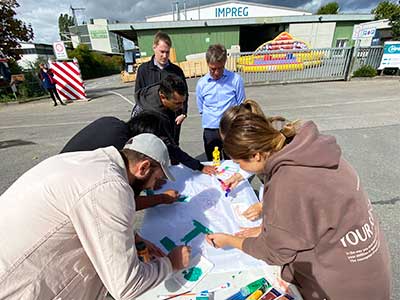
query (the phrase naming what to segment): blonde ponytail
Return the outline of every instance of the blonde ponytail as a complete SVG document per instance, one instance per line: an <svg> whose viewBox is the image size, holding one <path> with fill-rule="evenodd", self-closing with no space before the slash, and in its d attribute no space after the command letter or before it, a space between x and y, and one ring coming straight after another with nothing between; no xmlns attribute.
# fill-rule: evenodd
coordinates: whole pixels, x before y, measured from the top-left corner
<svg viewBox="0 0 400 300"><path fill-rule="evenodd" d="M227 133L224 140L224 149L226 153L234 159L250 159L255 153L262 152L271 152L271 153L279 151L287 145L293 138L296 134L300 126L300 121L289 122L280 130L278 130L272 126L271 120L252 113L248 113L237 116L233 121L230 129ZM278 121L281 121L280 116Z"/></svg>

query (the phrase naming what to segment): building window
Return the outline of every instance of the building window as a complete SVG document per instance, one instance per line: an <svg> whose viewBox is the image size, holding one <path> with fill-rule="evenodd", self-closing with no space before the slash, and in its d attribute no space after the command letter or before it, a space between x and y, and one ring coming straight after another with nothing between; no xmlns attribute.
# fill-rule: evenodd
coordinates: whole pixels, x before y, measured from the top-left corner
<svg viewBox="0 0 400 300"><path fill-rule="evenodd" d="M36 54L36 49L34 48L23 48L25 49L20 49L23 55L28 54Z"/></svg>
<svg viewBox="0 0 400 300"><path fill-rule="evenodd" d="M339 48L343 48L347 46L348 40L349 39L337 39L336 42L336 46L334 47Z"/></svg>

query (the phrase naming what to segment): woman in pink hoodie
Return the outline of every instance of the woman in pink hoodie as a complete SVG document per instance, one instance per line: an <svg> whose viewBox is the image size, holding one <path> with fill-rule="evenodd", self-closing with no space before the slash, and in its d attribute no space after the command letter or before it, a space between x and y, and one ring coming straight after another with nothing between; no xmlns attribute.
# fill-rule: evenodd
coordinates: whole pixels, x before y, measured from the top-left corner
<svg viewBox="0 0 400 300"><path fill-rule="evenodd" d="M224 139L224 148L228 155L246 171L264 175L265 187L263 201L263 221L260 234L256 237L243 237L220 233L207 235L208 242L218 248L235 247L269 264L282 266L282 278L298 287L304 299L355 300L370 299L389 300L391 293L391 275L389 253L385 239L366 193L363 189L358 175L349 163L342 157L341 150L334 137L320 134L314 122L301 123L297 122L287 124L281 131L275 129L268 120L261 116L249 113L237 116Z"/></svg>

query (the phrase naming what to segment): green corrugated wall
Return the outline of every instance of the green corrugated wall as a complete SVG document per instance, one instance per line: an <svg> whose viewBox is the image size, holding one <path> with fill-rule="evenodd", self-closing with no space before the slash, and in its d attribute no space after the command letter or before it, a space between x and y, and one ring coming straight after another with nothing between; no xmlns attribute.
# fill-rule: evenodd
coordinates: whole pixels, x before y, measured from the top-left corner
<svg viewBox="0 0 400 300"><path fill-rule="evenodd" d="M168 33L172 40L173 46L176 50L177 62L186 61L186 55L196 53L205 52L209 46L209 45L219 43L223 44L226 48L230 48L233 45L239 45L239 26L230 26L228 27L213 27L191 28L183 28L165 29L164 32ZM146 52L146 56L149 56L153 54L152 45L154 34L159 30L139 30L137 32L139 48L141 53Z"/></svg>
<svg viewBox="0 0 400 300"><path fill-rule="evenodd" d="M350 47L354 46L354 40L352 40L352 36L353 30L355 24L360 23L358 22L336 22L336 26L334 36L332 42L332 47L336 47L336 41L339 39L348 39L347 45L345 46Z"/></svg>

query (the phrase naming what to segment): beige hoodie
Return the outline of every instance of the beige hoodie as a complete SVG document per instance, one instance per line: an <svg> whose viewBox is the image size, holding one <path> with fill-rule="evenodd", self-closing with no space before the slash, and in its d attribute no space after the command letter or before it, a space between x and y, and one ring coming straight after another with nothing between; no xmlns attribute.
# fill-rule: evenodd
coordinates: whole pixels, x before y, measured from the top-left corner
<svg viewBox="0 0 400 300"><path fill-rule="evenodd" d="M283 266L282 277L297 286L305 299L356 300L372 299L377 300L389 300L391 292L391 276L389 254L386 242L367 195L361 186L360 179L354 169L341 156L341 151L334 137L320 134L313 122L306 122L291 143L270 158L266 167L262 233L257 238L247 238L244 242L243 248L245 252L270 264Z"/></svg>
<svg viewBox="0 0 400 300"><path fill-rule="evenodd" d="M15 300L86 299L84 300L105 299L106 289L116 300L133 299L159 284L172 274L172 264L166 256L147 263L140 262L136 253L133 227L135 219L135 204L133 191L129 184L124 161L116 148L108 147L92 151L67 153L52 157L42 162L25 173L0 197L0 239L2 243L0 249L0 299Z"/></svg>

